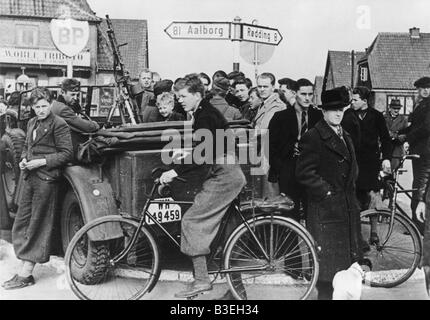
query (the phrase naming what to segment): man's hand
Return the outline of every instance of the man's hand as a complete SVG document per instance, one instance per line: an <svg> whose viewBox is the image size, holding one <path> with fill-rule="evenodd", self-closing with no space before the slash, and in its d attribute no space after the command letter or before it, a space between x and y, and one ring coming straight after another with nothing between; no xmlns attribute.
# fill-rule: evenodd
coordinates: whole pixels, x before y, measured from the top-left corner
<svg viewBox="0 0 430 320"><path fill-rule="evenodd" d="M27 161L25 157L19 164L19 165L20 170L24 170L26 169Z"/></svg>
<svg viewBox="0 0 430 320"><path fill-rule="evenodd" d="M382 166L382 170L383 172L388 174L391 173L391 165L390 160L386 159L384 161L383 159Z"/></svg>
<svg viewBox="0 0 430 320"><path fill-rule="evenodd" d="M30 170L30 171L46 165L46 159L34 159L36 160L32 160L26 163L26 169Z"/></svg>
<svg viewBox="0 0 430 320"><path fill-rule="evenodd" d="M426 207L425 202L421 201L422 202L419 202L417 207L416 210L417 219L422 223L424 223L425 219L425 215Z"/></svg>
<svg viewBox="0 0 430 320"><path fill-rule="evenodd" d="M178 175L175 170L170 170L165 172L160 176L159 180L161 184L168 184L172 182L174 178L178 176Z"/></svg>

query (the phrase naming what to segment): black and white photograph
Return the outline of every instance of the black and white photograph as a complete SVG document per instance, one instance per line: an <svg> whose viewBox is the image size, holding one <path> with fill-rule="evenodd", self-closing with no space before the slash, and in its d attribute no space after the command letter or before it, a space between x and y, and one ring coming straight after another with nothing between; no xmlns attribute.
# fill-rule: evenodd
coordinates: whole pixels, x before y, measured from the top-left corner
<svg viewBox="0 0 430 320"><path fill-rule="evenodd" d="M0 300L28 301L39 300L126 300L167 301L160 314L177 319L231 317L264 319L270 310L263 300L291 301L298 300L430 300L430 1L419 0L0 0Z"/></svg>

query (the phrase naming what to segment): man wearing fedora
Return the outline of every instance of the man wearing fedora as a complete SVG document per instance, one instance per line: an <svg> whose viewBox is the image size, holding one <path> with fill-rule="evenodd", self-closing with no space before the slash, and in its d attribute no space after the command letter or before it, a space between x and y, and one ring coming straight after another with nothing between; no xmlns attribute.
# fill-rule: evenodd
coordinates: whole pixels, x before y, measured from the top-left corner
<svg viewBox="0 0 430 320"><path fill-rule="evenodd" d="M398 140L398 135L399 131L405 129L408 125L408 121L406 116L400 114L400 110L402 106L399 99L394 99L390 101L388 113L387 111L384 116L391 139L393 146L391 165L393 169L397 168L400 162L400 157L404 156L405 152L404 150L403 143Z"/></svg>
<svg viewBox="0 0 430 320"><path fill-rule="evenodd" d="M338 271L346 269L354 262L362 259L362 254L360 249L358 232L360 223L358 203L355 192L355 184L358 174L358 167L351 137L341 126L344 109L350 102L344 86L323 92L321 97L323 118L311 129L304 134L299 144L300 152L297 162L296 175L297 179L306 189L308 205L307 227L314 238L319 252L319 260L320 270L317 285L319 300L328 300L332 298L332 280Z"/></svg>
<svg viewBox="0 0 430 320"><path fill-rule="evenodd" d="M430 77L423 77L415 81L414 85L417 89L418 96L416 104L413 111L409 116L408 121L411 125L403 130L401 130L398 138L400 142L409 142L409 153L412 154L424 155L427 151L427 142L430 137ZM412 187L417 189L418 178L422 169L423 162L422 158L418 159L412 159L413 177ZM412 216L413 220L422 233L424 232L424 224L418 220L415 212L418 204L418 193L414 191L411 202Z"/></svg>
<svg viewBox="0 0 430 320"><path fill-rule="evenodd" d="M57 100L52 102L52 113L64 119L69 126L71 131L74 158L77 158L79 144L86 142L88 139L88 133L93 133L100 129L97 122L91 120L82 110L79 104L80 87L80 83L77 79L71 78L67 78L61 84L61 93Z"/></svg>

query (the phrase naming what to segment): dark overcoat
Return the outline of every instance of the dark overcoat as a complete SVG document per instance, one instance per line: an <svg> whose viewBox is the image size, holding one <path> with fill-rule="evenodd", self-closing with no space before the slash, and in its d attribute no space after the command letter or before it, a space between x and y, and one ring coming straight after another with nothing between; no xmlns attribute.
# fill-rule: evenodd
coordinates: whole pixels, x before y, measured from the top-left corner
<svg viewBox="0 0 430 320"><path fill-rule="evenodd" d="M357 189L368 191L373 190L378 190L378 175L381 168L381 158L391 160L392 146L391 140L383 114L373 108L369 107L365 116L362 120L358 117L358 113L352 110L345 112L345 117L355 116L358 120L360 132L359 137L359 147L356 153L357 160L359 168L359 175L357 181ZM348 127L342 124L343 127L348 131Z"/></svg>
<svg viewBox="0 0 430 320"><path fill-rule="evenodd" d="M35 140L33 140L33 133L38 119L34 118L29 121L27 129L27 136L21 158L25 158L29 161L36 159L46 159L46 165L31 171L26 170L22 173L23 179L23 188L18 210L12 230L12 239L16 256L22 260L38 263L48 262L51 251L54 222L54 217L56 210L56 195L58 191L57 181L61 175L61 169L72 160L72 144L70 130L65 120L52 114L39 123Z"/></svg>
<svg viewBox="0 0 430 320"><path fill-rule="evenodd" d="M295 108L292 106L285 110L276 112L269 123L269 160L271 172L274 176L278 177L280 191L290 196L294 197L293 191L297 189L297 184L295 181L295 165L296 159L293 158L295 145L298 141L298 129L299 127L297 118ZM308 128L312 128L322 117L322 113L317 109L310 107L308 111Z"/></svg>
<svg viewBox="0 0 430 320"><path fill-rule="evenodd" d="M305 187L308 198L308 204L307 227L314 238L319 251L320 271L319 279L323 281L331 281L336 272L347 268L355 261L362 257L359 247L358 232L360 223L359 216L359 208L355 193L355 181L357 177L358 171L353 144L350 136L345 130L343 136L345 144L323 119L314 128L309 130L303 137L300 144L301 152L298 159L296 172L298 181ZM329 190L332 195L327 195Z"/></svg>

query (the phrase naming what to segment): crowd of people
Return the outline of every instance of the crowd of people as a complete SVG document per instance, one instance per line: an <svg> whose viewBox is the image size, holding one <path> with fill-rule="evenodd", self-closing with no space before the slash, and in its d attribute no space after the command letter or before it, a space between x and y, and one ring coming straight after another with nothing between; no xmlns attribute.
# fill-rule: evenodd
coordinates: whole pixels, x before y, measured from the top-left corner
<svg viewBox="0 0 430 320"><path fill-rule="evenodd" d="M217 129L226 129L229 121L245 119L256 129L265 129L269 137L269 155L263 160L264 179L263 196L271 198L282 193L294 200L295 207L289 214L295 221L304 220L319 249L320 273L317 285L319 299L331 299L333 289L331 283L336 272L346 269L354 262L361 262L369 244L379 241L377 233L372 232L369 239L362 239L360 227L360 211L367 209L379 192L378 177L380 170L389 173L396 167L407 146L410 152L422 156L413 161L413 185L418 191L414 193L411 208L414 221L425 235L424 265L427 280L430 276L430 228L429 223L430 195L426 193L430 178L430 77L423 77L414 82L418 95L414 111L407 117L398 113L401 105L399 100L393 99L384 115L371 105L371 91L365 87L350 88L346 86L324 91L321 96L322 105L314 104L314 84L306 78L295 80L285 77L278 80L270 73L260 73L255 84L240 71L228 73L219 70L210 77L204 73L191 74L175 80L166 79L154 81L154 73L145 68L140 74L138 83L132 88L140 122L151 122L193 120L193 129L207 129L214 133ZM78 80L66 79L62 84L60 97L53 102L46 88L34 88L30 98L36 117L28 123L26 143L19 167L25 172L23 194L25 205L20 205L12 232L14 248L18 258L23 261L22 268L15 277L3 284L6 289L21 288L35 283L32 273L35 263L47 262L51 238L52 219L55 209L54 200L59 171L66 163L75 161L77 146L87 138L85 134L98 131L99 125L83 114L76 106L80 89ZM181 249L193 262L195 281L185 290L178 293L178 297L189 297L212 288L207 272L206 259L210 244L217 232L221 219L231 202L240 192L246 182L240 167L216 164L230 155L214 150L213 161L201 190L182 221ZM175 166L160 177L161 183L170 183L175 177L193 169L194 164L190 166ZM7 108L6 102L0 102L0 117Z"/></svg>

